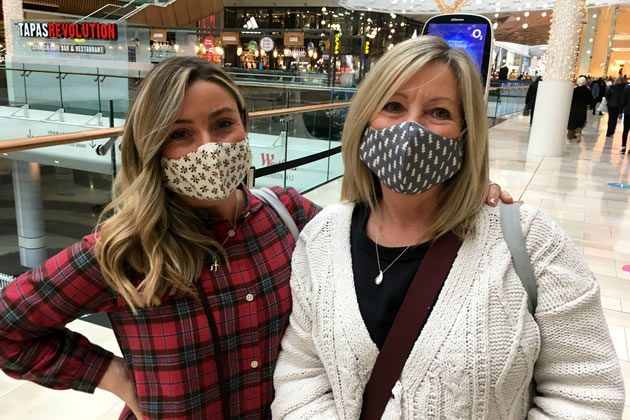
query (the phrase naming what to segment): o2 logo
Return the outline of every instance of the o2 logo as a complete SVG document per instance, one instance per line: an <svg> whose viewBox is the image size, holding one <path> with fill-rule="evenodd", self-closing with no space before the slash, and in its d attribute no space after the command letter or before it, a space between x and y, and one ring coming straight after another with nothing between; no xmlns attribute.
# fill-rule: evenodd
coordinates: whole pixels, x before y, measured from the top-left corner
<svg viewBox="0 0 630 420"><path fill-rule="evenodd" d="M481 41L482 39L483 41L483 35L481 30L477 28L472 31L472 37Z"/></svg>

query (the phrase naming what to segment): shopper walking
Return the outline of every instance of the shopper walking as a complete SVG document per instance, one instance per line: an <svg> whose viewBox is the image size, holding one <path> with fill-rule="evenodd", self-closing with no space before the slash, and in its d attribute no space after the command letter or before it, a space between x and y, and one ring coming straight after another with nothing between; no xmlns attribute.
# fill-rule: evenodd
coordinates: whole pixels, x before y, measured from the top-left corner
<svg viewBox="0 0 630 420"><path fill-rule="evenodd" d="M627 149L627 142L628 134L630 131L630 85L626 85L623 91L622 98L620 105L620 111L623 115L623 121L622 144L620 150L620 154L625 154Z"/></svg>
<svg viewBox="0 0 630 420"><path fill-rule="evenodd" d="M587 86L587 80L584 76L580 76L577 81L577 85L574 89L572 99L567 129L567 135L566 140L568 144L575 140L579 144L582 140L582 130L586 123L588 107L593 104L593 98L591 92Z"/></svg>
<svg viewBox="0 0 630 420"><path fill-rule="evenodd" d="M537 94L538 85L541 80L542 82L542 76L537 76L535 81L531 83L527 91L526 96L526 107L529 111L530 117L530 126L532 125L535 106Z"/></svg>
<svg viewBox="0 0 630 420"><path fill-rule="evenodd" d="M608 113L609 113L608 126L606 136L609 137L614 135L620 111L620 107L624 89L625 87L625 79L620 75L615 81L613 85L609 87L605 95L607 101Z"/></svg>
<svg viewBox="0 0 630 420"><path fill-rule="evenodd" d="M598 105L600 101L600 97L599 99L601 88L600 84L599 79L597 80L593 80L593 81L590 87L593 100L592 105L592 115L596 115Z"/></svg>

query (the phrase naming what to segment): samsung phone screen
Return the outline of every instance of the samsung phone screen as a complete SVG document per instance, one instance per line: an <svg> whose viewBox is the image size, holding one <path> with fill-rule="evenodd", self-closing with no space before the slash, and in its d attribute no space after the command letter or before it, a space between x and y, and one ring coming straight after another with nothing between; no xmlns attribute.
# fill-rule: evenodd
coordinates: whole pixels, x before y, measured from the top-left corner
<svg viewBox="0 0 630 420"><path fill-rule="evenodd" d="M438 36L446 41L450 46L465 50L471 58L481 76L482 66L484 58L484 48L486 44L486 38L487 24L477 24L429 23L428 28L428 35Z"/></svg>

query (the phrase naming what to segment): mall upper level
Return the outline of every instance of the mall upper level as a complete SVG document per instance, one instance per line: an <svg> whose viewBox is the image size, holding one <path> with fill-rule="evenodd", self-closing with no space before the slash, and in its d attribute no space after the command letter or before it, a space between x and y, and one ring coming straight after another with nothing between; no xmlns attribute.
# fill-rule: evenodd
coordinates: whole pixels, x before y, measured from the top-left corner
<svg viewBox="0 0 630 420"><path fill-rule="evenodd" d="M356 86L375 59L394 44L420 33L425 22L431 15L455 10L486 15L493 23L495 44L491 68L497 77L501 68L508 67L508 78L544 75L550 26L553 16L553 0L506 2L499 0L456 0L452 2L405 0L350 0L303 2L284 0L265 1L243 0L143 0L120 1L102 0L3 0L2 5L3 26L0 30L0 56L6 67L26 69L57 69L68 71L102 70L106 74L143 75L155 64L171 56L190 55L201 56L234 72L278 80L328 86ZM612 77L625 73L630 57L630 6L618 0L592 0L581 4L588 10L580 32L580 49L575 74L588 74L594 77Z"/></svg>

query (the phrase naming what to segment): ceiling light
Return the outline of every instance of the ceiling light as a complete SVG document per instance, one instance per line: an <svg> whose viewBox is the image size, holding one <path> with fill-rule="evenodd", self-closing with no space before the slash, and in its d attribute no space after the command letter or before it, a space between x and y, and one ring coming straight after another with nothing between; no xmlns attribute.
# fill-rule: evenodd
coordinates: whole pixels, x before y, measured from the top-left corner
<svg viewBox="0 0 630 420"><path fill-rule="evenodd" d="M547 15L547 13L546 12L542 12L542 17L546 17Z"/></svg>
<svg viewBox="0 0 630 420"><path fill-rule="evenodd" d="M529 24L525 23L522 25L523 29L527 29L528 25Z"/></svg>
<svg viewBox="0 0 630 420"><path fill-rule="evenodd" d="M520 15L519 17L516 18L517 21L520 21L521 19Z"/></svg>
<svg viewBox="0 0 630 420"><path fill-rule="evenodd" d="M525 12L524 15L526 17L527 17L531 14L529 12Z"/></svg>

